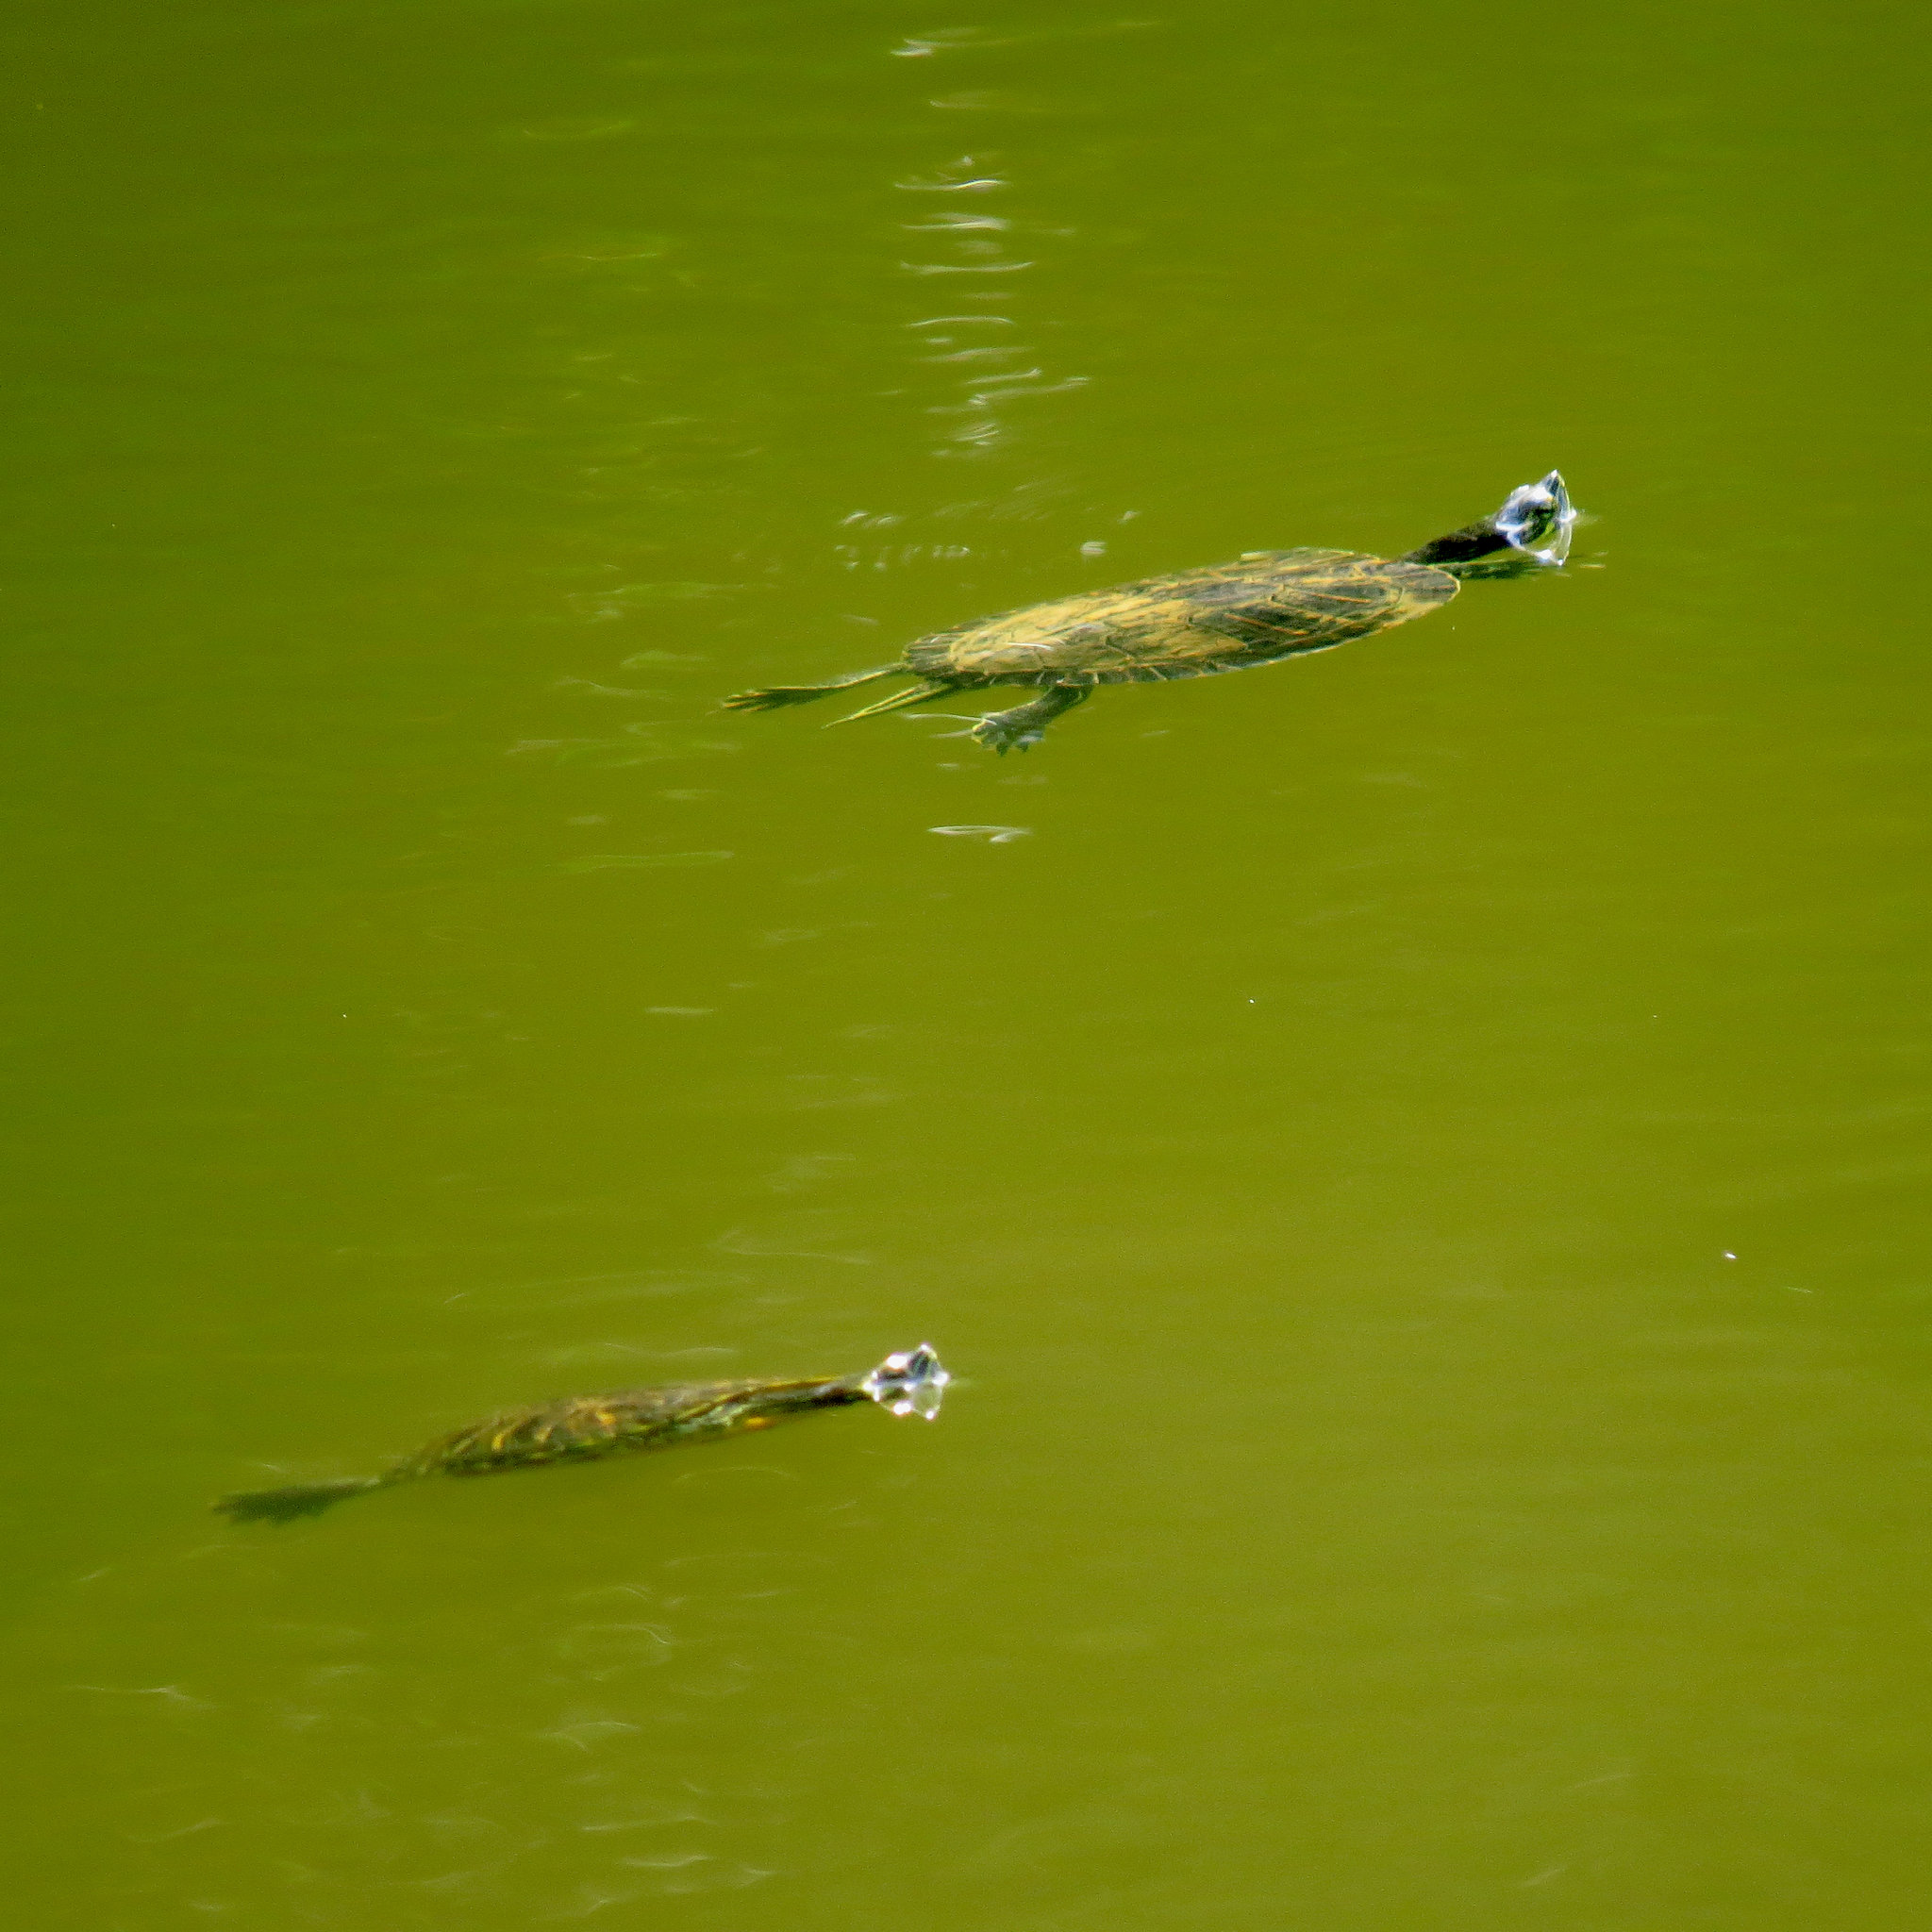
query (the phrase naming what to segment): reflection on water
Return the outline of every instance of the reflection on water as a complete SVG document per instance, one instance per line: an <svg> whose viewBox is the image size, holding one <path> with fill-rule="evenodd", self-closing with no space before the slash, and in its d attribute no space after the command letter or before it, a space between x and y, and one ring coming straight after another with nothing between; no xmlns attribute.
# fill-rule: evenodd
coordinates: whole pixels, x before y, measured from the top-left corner
<svg viewBox="0 0 1932 1932"><path fill-rule="evenodd" d="M933 833L947 837L984 837L989 844L1007 844L1031 835L1031 828L991 824L970 824L935 826L929 828Z"/></svg>
<svg viewBox="0 0 1932 1932"><path fill-rule="evenodd" d="M1824 566L1866 542L1872 475L1912 475L1899 268L1921 255L1896 180L1911 64L1890 17L1770 6L1751 20L1624 8L1542 21L1507 50L1441 8L1298 12L1220 0L1161 21L754 6L726 13L561 4L233 10L110 5L20 35L22 177L7 595L24 929L11 1008L12 1507L15 1918L36 1927L533 1925L658 1916L692 1928L849 1924L913 1861L921 1925L1010 1928L1904 1927L1923 1918L1918 1811L1925 979L1924 646L1883 574ZM1299 541L1395 556L1561 457L1617 569L1495 589L1288 675L1110 691L1024 772L944 741L957 721L756 731L720 695L838 673L976 615ZM866 1362L924 1333L972 1373L942 1430L891 1429L868 1408L564 1479L410 1487L289 1534L208 1517L224 1490L370 1468L531 1391Z"/></svg>
<svg viewBox="0 0 1932 1932"><path fill-rule="evenodd" d="M942 430L942 441L931 453L944 457L982 454L1011 440L1013 424L999 413L1000 405L1034 395L1065 393L1087 385L1083 375L1048 383L1044 366L1012 367L1038 351L1022 342L980 340L978 331L1020 327L1016 316L974 310L970 305L1024 306L1014 291L982 292L961 283L957 291L965 312L908 322L907 327L922 330L922 344L935 353L915 359L946 370L963 397L925 405L926 416L960 420ZM933 238L927 244L957 258L936 261L901 261L902 271L919 276L1014 275L1036 266L1036 258L1014 258L1010 250L1019 241L1035 253L1041 237L1072 232L990 211L976 199L1006 194L1014 185L1008 177L985 171L982 157L969 154L938 167L931 175L897 181L900 191L917 194L971 194L977 200L971 210L944 208L928 218L900 224L907 232ZM962 96L931 106L992 111L1000 106L992 97Z"/></svg>

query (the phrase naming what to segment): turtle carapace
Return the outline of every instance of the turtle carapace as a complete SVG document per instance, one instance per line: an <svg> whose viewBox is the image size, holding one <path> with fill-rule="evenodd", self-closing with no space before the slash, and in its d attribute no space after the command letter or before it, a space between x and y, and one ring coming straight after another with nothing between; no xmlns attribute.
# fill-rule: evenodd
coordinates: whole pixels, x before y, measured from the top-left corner
<svg viewBox="0 0 1932 1932"><path fill-rule="evenodd" d="M477 1475L748 1432L806 1410L872 1400L899 1415L935 1416L950 1376L928 1343L894 1355L870 1371L840 1377L726 1380L568 1398L492 1416L437 1440L376 1475L311 1482L224 1496L213 1507L234 1520L288 1520L316 1513L350 1496L430 1475Z"/></svg>
<svg viewBox="0 0 1932 1932"><path fill-rule="evenodd" d="M920 681L837 723L895 710L950 694L1002 686L1038 687L1035 700L978 718L969 735L1001 753L1038 742L1048 724L1103 684L1179 679L1240 670L1336 646L1428 613L1457 595L1460 578L1519 574L1564 562L1575 517L1561 475L1554 470L1540 482L1516 489L1495 513L1391 560L1342 550L1307 548L1246 554L1235 561L1044 602L935 633L908 645L898 662L814 684L738 692L723 701L728 710L772 710L893 675L910 675Z"/></svg>

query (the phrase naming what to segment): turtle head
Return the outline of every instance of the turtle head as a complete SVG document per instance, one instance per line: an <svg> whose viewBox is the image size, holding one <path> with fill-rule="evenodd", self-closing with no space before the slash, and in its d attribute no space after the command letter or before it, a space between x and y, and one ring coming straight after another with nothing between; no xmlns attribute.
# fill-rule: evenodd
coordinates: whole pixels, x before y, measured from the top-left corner
<svg viewBox="0 0 1932 1932"><path fill-rule="evenodd" d="M1516 488L1491 520L1497 533L1505 538L1513 549L1523 552L1540 563L1557 567L1567 558L1577 516L1559 471L1552 470L1541 481Z"/></svg>
<svg viewBox="0 0 1932 1932"><path fill-rule="evenodd" d="M941 1404L943 1390L952 1378L929 1343L922 1343L916 1349L892 1354L858 1382L862 1392L896 1415L917 1414L929 1421L936 1418Z"/></svg>
<svg viewBox="0 0 1932 1932"><path fill-rule="evenodd" d="M1573 506L1560 473L1554 470L1540 481L1516 488L1493 515L1438 539L1407 555L1403 560L1426 564L1457 577L1523 575L1541 567L1559 567L1568 556L1578 513Z"/></svg>

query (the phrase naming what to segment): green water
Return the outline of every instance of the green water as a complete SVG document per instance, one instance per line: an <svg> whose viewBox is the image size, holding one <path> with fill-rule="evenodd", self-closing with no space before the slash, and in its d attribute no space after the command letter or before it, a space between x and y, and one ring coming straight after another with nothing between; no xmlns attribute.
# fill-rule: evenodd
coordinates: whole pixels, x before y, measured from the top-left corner
<svg viewBox="0 0 1932 1932"><path fill-rule="evenodd" d="M9 635L8 1575L10 1919L34 1928L674 1926L1091 1932L1896 1932L1927 1910L1927 727L1914 16L1901 6L1555 11L1203 3L1144 19L1075 5L946 18L900 5L92 4L14 21L9 447L0 595ZM878 663L920 633L1036 598L1294 542L1406 550L1557 464L1596 516L1562 578L1470 587L1446 613L1342 652L1240 677L1102 692L1027 758L993 758L921 712L822 733L825 711L721 715L724 692ZM281 1531L219 1524L208 1500L271 1475L354 1474L502 1404L696 1374L849 1371L930 1336L959 1377L937 1426L854 1409L679 1456L384 1494Z"/></svg>

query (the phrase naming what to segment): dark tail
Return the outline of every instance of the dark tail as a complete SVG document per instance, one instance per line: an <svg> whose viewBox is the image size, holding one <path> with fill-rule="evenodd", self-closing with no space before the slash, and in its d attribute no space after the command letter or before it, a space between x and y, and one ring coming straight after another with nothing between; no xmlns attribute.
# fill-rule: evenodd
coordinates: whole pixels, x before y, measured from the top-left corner
<svg viewBox="0 0 1932 1932"><path fill-rule="evenodd" d="M342 1499L385 1486L382 1477L364 1477L306 1483L267 1490L234 1493L222 1497L211 1507L234 1522L288 1522L321 1513Z"/></svg>
<svg viewBox="0 0 1932 1932"><path fill-rule="evenodd" d="M728 710L768 710L808 703L836 691L902 673L903 665L893 665L848 675L817 685L770 688L736 693L722 699L722 708Z"/></svg>

